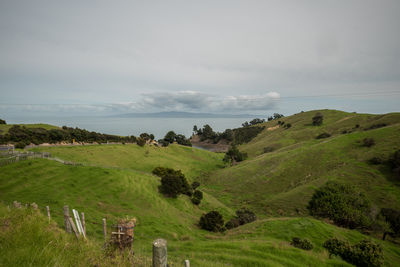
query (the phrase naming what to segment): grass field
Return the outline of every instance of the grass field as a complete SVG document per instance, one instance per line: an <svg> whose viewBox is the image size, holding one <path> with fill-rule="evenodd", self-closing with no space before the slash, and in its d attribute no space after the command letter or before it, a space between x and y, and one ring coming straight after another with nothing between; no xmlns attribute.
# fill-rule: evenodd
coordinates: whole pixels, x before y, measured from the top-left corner
<svg viewBox="0 0 400 267"><path fill-rule="evenodd" d="M379 206L400 208L399 182L393 177L389 167L382 165L371 165L366 162L374 155L387 159L394 150L400 148L400 137L399 114L377 115L357 114L334 111L322 111L325 117L323 125L318 127L309 125L315 111L302 113L282 119L293 126L288 129L278 128L272 131L267 128L276 126L276 121L265 123L266 129L250 143L239 147L250 155L249 159L232 167L223 167L221 154L175 145L165 148L131 145L100 145L78 146L39 147L32 150L51 152L52 156L84 164L80 166L70 166L44 159L28 160L1 167L0 172L0 220L0 266L70 266L74 265L85 266L99 263L103 266L125 266L129 264L118 258L111 260L102 253L102 218L107 218L108 225L114 224L118 218L127 216L138 218L134 246L139 267L151 265L151 242L158 237L167 239L169 261L174 266L183 266L183 259L190 259L192 266L350 266L339 258L330 258L322 245L325 240L335 236L354 243L362 239L372 239L383 246L386 266L400 266L400 247L389 241L382 241L353 230L345 229L308 217L305 207L314 190L329 180L338 180L356 185ZM200 188L205 194L200 206L193 205L187 196L180 196L176 199L166 198L158 193L159 178L150 173L157 166L181 169L190 181L199 180L201 184ZM233 216L236 209L244 206L256 211L259 220L223 233L212 233L199 229L197 224L201 215L212 210L219 210L227 221ZM79 242L63 232L62 208L65 204L85 213L89 243ZM44 215L44 206L49 205L52 212L53 223L48 224L46 217L28 210L10 211L5 207L15 200L25 203L37 202ZM314 245L313 251L306 251L292 247L289 241L294 237L309 238ZM364 137L374 138L377 144L370 148L364 147L361 142ZM366 131L365 129L376 123L387 123L387 127ZM331 133L332 137L318 140L314 137L325 131ZM263 154L263 148L271 145L276 147L275 151ZM342 134L345 129L353 133ZM11 221L15 227L9 227Z"/></svg>

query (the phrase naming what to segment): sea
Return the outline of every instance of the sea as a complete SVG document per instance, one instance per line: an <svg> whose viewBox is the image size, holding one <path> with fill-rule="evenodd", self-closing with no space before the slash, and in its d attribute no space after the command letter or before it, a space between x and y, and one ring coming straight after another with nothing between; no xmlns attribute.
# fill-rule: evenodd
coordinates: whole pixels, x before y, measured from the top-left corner
<svg viewBox="0 0 400 267"><path fill-rule="evenodd" d="M182 134L189 138L193 132L193 126L196 125L200 128L207 124L211 126L214 131L221 132L227 129L231 129L239 127L246 121L254 120L254 117L244 118L141 118L131 118L91 116L90 117L78 116L70 117L42 116L38 117L34 116L17 117L7 118L7 124L20 124L43 123L59 126L77 127L91 131L110 134L125 136L131 135L138 136L142 133L154 134L155 138L159 139L163 138L168 131L173 131L178 134Z"/></svg>

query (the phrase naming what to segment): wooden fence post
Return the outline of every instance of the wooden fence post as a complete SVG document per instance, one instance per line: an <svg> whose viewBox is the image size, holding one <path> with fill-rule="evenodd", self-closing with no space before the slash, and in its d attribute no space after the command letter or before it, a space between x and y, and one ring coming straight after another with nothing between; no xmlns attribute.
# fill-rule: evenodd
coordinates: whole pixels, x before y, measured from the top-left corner
<svg viewBox="0 0 400 267"><path fill-rule="evenodd" d="M78 232L76 227L74 223L72 218L70 217L68 218L70 225L71 225L76 237L79 238L79 232Z"/></svg>
<svg viewBox="0 0 400 267"><path fill-rule="evenodd" d="M50 223L51 218L50 214L50 210L49 206L46 206L47 214L48 215L49 223Z"/></svg>
<svg viewBox="0 0 400 267"><path fill-rule="evenodd" d="M167 241L163 239L155 239L157 240L153 241L153 267L167 267Z"/></svg>
<svg viewBox="0 0 400 267"><path fill-rule="evenodd" d="M106 219L104 218L102 219L103 223L103 227L104 241L106 241L107 235L106 223Z"/></svg>
<svg viewBox="0 0 400 267"><path fill-rule="evenodd" d="M86 232L85 217L84 212L81 212L81 219L84 235L85 236L86 236Z"/></svg>
<svg viewBox="0 0 400 267"><path fill-rule="evenodd" d="M185 262L185 267L190 267L190 261L189 260L185 260L184 264Z"/></svg>
<svg viewBox="0 0 400 267"><path fill-rule="evenodd" d="M70 218L69 213L69 207L70 206L66 205L64 207L64 217L65 229L67 233L72 233L71 229L71 225L69 219Z"/></svg>

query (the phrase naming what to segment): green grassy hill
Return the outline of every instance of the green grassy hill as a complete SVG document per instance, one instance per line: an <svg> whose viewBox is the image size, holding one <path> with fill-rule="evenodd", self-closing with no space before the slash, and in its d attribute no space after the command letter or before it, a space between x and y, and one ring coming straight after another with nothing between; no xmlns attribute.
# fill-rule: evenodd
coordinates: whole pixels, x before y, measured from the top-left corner
<svg viewBox="0 0 400 267"><path fill-rule="evenodd" d="M357 185L379 206L400 208L399 185L386 165L371 165L367 162L373 155L386 159L399 146L400 114L370 115L323 110L324 122L322 126L311 126L311 119L316 111L300 113L280 120L293 125L290 129L276 128L276 120L265 123L266 129L249 143L239 147L250 155L249 159L231 167L223 167L221 154L175 145L165 148L131 145L107 145L40 147L33 150L51 152L52 156L84 164L80 166L71 166L44 159L28 160L0 167L0 226L0 266L19 266L23 265L46 266L85 266L101 262L101 266L126 265L123 261L111 260L102 253L102 218L107 218L108 225L114 224L118 218L129 216L138 218L134 246L139 266L150 266L151 242L160 237L167 239L169 262L176 266L183 266L183 259L190 259L192 266L350 266L339 258L330 258L322 245L325 240L334 236L354 242L364 239L372 239L383 246L386 266L400 266L400 247L388 241L382 241L355 231L342 228L308 217L305 207L314 190L329 180L337 180ZM159 178L150 173L157 166L170 167L181 170L190 181L199 180L201 184L200 188L205 194L200 206L193 205L187 196L180 196L176 199L166 198L158 193ZM243 206L254 209L260 219L252 223L222 233L212 233L200 229L197 225L201 214L213 210L219 210L227 221L233 216L235 209ZM82 243L64 233L62 208L65 204L85 213L89 243ZM15 200L25 203L37 202L43 213L46 205L50 205L53 221L49 226L44 215L33 213L29 210L10 211L3 205L9 205ZM306 251L292 247L289 241L294 237L309 238L314 245L313 251ZM363 147L361 141L366 137L374 138L377 144L371 148ZM386 127L365 131L370 125L386 122ZM332 137L325 139L314 139L320 132L330 132ZM23 226L8 227L9 222L22 222ZM263 153L266 146L276 147L273 152ZM42 261L38 255L51 259ZM345 130L352 133L341 134ZM71 246L72 250L63 251ZM83 264L73 264L79 261Z"/></svg>
<svg viewBox="0 0 400 267"><path fill-rule="evenodd" d="M355 185L366 192L370 199L380 207L400 208L400 181L394 178L389 167L385 165L372 165L367 162L374 156L387 160L394 151L400 148L400 114L374 115L347 113L339 111L323 110L324 122L322 126L312 126L311 119L317 111L305 112L281 119L286 123L291 123L292 127L288 129L281 127L277 128L277 121L272 121L265 123L266 129L249 143L241 146L240 150L244 151L251 155L249 159L235 166L218 170L211 175L203 177L202 182L207 185L207 191L217 197L225 203L234 207L247 206L257 210L261 215L291 215L306 214L305 208L315 189L330 180L336 180ZM377 144L372 147L364 147L361 141L365 138L373 138ZM322 132L331 133L331 137L323 139L314 139ZM379 129L365 130L373 125L384 123L388 125ZM263 153L264 147L274 147L274 152ZM345 130L352 133L342 134Z"/></svg>
<svg viewBox="0 0 400 267"><path fill-rule="evenodd" d="M47 124L39 123L37 124L0 124L0 134L4 134L7 133L10 128L15 125L23 126L29 128L43 128L47 130L54 129L58 129L59 127Z"/></svg>

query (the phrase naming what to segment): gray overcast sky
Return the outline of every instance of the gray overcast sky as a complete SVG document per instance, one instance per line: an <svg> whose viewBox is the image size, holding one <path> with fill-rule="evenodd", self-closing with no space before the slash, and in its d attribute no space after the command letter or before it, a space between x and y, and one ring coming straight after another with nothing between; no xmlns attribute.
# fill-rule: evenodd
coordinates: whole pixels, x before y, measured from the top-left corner
<svg viewBox="0 0 400 267"><path fill-rule="evenodd" d="M0 113L5 114L30 111L73 112L78 114L142 112L173 110L232 113L271 113L276 111L287 114L318 108L331 108L374 113L399 111L400 91L400 1L339 0L335 1L282 1L215 1L40 1L0 0Z"/></svg>

